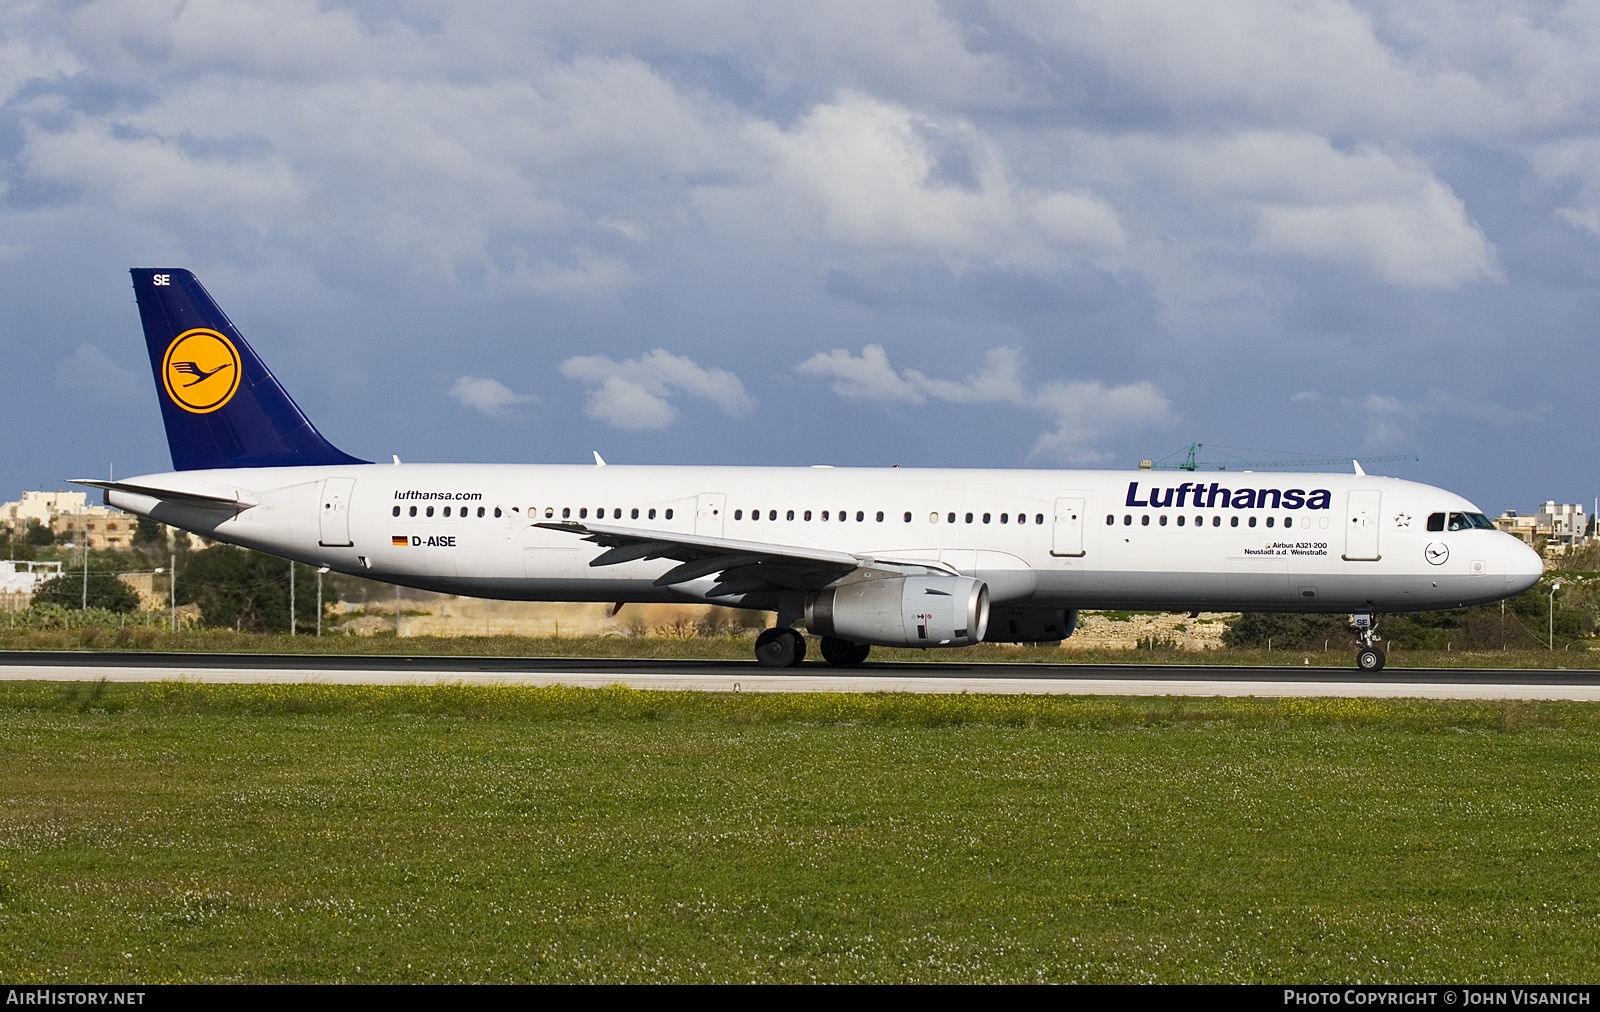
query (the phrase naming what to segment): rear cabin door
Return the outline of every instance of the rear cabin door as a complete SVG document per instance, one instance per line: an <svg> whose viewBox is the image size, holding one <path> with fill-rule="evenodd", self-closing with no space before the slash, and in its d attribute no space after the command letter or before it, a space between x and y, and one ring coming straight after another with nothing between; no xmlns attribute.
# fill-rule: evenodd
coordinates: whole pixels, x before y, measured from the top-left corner
<svg viewBox="0 0 1600 1012"><path fill-rule="evenodd" d="M330 478L323 481L319 514L319 544L325 547L348 547L353 545L350 533L350 501L356 479L348 478Z"/></svg>
<svg viewBox="0 0 1600 1012"><path fill-rule="evenodd" d="M1377 490L1354 490L1349 493L1346 524L1346 544L1343 558L1348 561L1375 561L1380 559L1379 528L1381 501L1381 492Z"/></svg>
<svg viewBox="0 0 1600 1012"><path fill-rule="evenodd" d="M721 538L724 532L724 518L726 493L702 493L697 498L697 509L695 523L695 535Z"/></svg>
<svg viewBox="0 0 1600 1012"><path fill-rule="evenodd" d="M1085 554L1083 533L1085 518L1086 498L1081 496L1056 498L1055 503L1051 554L1058 557L1080 557Z"/></svg>

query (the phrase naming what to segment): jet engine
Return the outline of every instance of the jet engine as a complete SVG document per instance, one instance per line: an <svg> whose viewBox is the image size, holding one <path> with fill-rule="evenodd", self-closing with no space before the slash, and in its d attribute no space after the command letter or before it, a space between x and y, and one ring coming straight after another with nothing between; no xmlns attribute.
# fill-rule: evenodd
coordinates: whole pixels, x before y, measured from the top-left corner
<svg viewBox="0 0 1600 1012"><path fill-rule="evenodd" d="M1072 635L1075 629L1079 614L1077 609L1017 608L999 606L992 609L987 630L983 638L987 642L1020 643L1040 643L1060 641Z"/></svg>
<svg viewBox="0 0 1600 1012"><path fill-rule="evenodd" d="M983 639L989 617L989 596L985 582L969 577L935 576L887 576L865 579L816 592L807 598L805 613L807 627L814 635L829 636L857 643L903 647L955 647L972 645Z"/></svg>

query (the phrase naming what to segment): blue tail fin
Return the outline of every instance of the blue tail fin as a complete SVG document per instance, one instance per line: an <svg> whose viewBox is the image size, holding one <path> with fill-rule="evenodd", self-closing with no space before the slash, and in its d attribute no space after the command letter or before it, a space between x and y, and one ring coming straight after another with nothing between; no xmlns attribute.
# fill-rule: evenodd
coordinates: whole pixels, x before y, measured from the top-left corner
<svg viewBox="0 0 1600 1012"><path fill-rule="evenodd" d="M260 360L191 272L181 269L134 268L131 272L174 466L178 470L243 467L368 464L335 448L319 433Z"/></svg>

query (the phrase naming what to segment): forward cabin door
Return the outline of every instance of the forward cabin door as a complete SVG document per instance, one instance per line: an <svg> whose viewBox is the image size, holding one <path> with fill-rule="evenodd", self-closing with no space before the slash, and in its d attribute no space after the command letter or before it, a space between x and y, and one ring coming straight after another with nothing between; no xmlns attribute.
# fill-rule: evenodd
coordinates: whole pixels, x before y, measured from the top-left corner
<svg viewBox="0 0 1600 1012"><path fill-rule="evenodd" d="M697 498L697 507L695 523L695 535L722 538L724 533L725 493L702 493Z"/></svg>
<svg viewBox="0 0 1600 1012"><path fill-rule="evenodd" d="M1086 498L1082 496L1069 496L1055 499L1051 554L1058 557L1081 557L1085 554L1083 533L1085 520Z"/></svg>
<svg viewBox="0 0 1600 1012"><path fill-rule="evenodd" d="M1376 490L1354 490L1349 493L1346 524L1346 544L1343 558L1348 561L1375 561L1381 558L1379 550L1379 527L1381 503L1381 492Z"/></svg>
<svg viewBox="0 0 1600 1012"><path fill-rule="evenodd" d="M325 547L349 547L353 545L350 533L350 501L356 479L348 478L330 478L323 481L319 513L319 544Z"/></svg>

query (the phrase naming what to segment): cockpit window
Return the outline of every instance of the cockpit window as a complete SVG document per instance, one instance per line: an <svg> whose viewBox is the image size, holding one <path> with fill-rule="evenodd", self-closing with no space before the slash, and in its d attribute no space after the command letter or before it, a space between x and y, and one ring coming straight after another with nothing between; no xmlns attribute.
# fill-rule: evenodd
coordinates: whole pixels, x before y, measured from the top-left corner
<svg viewBox="0 0 1600 1012"><path fill-rule="evenodd" d="M1432 514L1428 517L1427 524L1427 530L1431 532L1436 532L1443 531L1445 527L1446 514L1442 512Z"/></svg>
<svg viewBox="0 0 1600 1012"><path fill-rule="evenodd" d="M1450 513L1447 527L1448 531L1456 531L1472 529L1481 529L1494 530L1494 525L1483 514L1473 513Z"/></svg>

